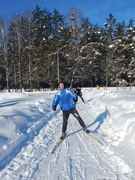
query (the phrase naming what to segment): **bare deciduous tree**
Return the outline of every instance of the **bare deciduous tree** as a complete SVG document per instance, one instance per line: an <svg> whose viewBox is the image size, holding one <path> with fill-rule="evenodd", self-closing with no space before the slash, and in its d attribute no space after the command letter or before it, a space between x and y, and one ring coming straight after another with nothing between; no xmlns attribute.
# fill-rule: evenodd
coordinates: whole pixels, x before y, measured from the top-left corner
<svg viewBox="0 0 135 180"><path fill-rule="evenodd" d="M7 21L6 17L0 17L0 37L2 53L1 56L1 63L2 67L6 70L5 71L6 76L7 88L10 93L9 81L10 71L10 67L8 55L8 28Z"/></svg>

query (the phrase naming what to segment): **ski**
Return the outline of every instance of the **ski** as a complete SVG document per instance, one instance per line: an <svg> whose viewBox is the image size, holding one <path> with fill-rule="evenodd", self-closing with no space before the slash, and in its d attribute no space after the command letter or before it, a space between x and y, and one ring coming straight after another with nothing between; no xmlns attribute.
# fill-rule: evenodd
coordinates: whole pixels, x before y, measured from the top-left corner
<svg viewBox="0 0 135 180"><path fill-rule="evenodd" d="M60 139L57 141L52 151L51 150L51 154L54 154L57 149L63 141L64 140L66 139L64 138L65 139ZM101 141L92 134L90 132L88 133L84 131L86 134L87 134L93 139L102 145L104 145ZM66 132L66 134L67 134L67 133ZM65 136L66 138L66 135Z"/></svg>
<svg viewBox="0 0 135 180"><path fill-rule="evenodd" d="M53 149L51 153L52 155L60 145L64 139L63 140L59 139Z"/></svg>
<svg viewBox="0 0 135 180"><path fill-rule="evenodd" d="M63 141L65 139L66 135L65 135L64 139L59 139L56 143L52 151L51 150L51 154L55 154L54 153ZM67 133L66 132L66 134L67 134Z"/></svg>
<svg viewBox="0 0 135 180"><path fill-rule="evenodd" d="M92 134L90 132L88 133L84 132L87 134L93 139L102 145L104 145L101 141Z"/></svg>

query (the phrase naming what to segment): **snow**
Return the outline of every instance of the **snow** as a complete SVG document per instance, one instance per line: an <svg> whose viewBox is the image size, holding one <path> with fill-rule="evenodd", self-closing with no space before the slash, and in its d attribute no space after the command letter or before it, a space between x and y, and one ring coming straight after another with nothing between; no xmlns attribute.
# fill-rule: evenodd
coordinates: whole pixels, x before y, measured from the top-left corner
<svg viewBox="0 0 135 180"><path fill-rule="evenodd" d="M35 92L12 93L0 92L0 163L0 179L5 180L85 180L135 180L135 160L134 156L135 148L135 88L126 87L128 88L109 88L106 90L102 88L98 90L95 88L83 88L82 91L86 103L83 103L80 98L77 104L77 110L86 123L88 128L91 132L95 136L102 141L104 145L99 144L84 132L82 130L76 119L71 115L68 122L67 136L60 146L54 154L50 154L56 142L59 138L61 134L62 118L62 113L59 106L54 113L51 109L51 105L53 97L56 91Z"/></svg>

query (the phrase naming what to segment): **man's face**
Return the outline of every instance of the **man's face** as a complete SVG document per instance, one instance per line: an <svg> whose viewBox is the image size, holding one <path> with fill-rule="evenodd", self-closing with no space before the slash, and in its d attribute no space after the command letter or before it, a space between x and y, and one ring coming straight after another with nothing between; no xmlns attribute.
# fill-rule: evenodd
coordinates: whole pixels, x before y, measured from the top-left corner
<svg viewBox="0 0 135 180"><path fill-rule="evenodd" d="M62 83L60 83L59 86L60 89L64 89L64 84Z"/></svg>

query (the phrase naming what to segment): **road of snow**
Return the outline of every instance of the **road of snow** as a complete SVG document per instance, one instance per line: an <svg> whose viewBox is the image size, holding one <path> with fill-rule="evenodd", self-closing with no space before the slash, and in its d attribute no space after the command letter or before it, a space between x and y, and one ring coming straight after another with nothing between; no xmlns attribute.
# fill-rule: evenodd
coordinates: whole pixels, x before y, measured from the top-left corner
<svg viewBox="0 0 135 180"><path fill-rule="evenodd" d="M76 119L71 115L68 122L67 137L54 154L50 154L56 142L61 135L62 117L62 113L58 107L56 112L52 112L51 109L52 98L56 92L30 93L10 93L1 93L0 96L1 101L0 104L1 111L0 116L0 146L1 144L0 153L0 179L5 180L85 180L135 180L135 159L134 161L135 141L135 90L130 91L130 90L117 91L111 90L106 91L102 89L99 90L83 89L83 96L86 101L85 105L79 98L77 105L78 111L92 133L105 144L102 146L82 131L80 126Z"/></svg>

